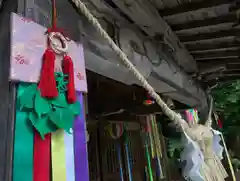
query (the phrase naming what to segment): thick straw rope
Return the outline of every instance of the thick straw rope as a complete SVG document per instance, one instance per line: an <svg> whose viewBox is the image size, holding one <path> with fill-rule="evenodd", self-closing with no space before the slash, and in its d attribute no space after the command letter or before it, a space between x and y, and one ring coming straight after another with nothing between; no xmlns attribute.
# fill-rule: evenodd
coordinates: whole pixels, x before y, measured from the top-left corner
<svg viewBox="0 0 240 181"><path fill-rule="evenodd" d="M207 120L205 124L205 126L210 127L212 127L212 118L213 104L213 99L214 98L210 97L210 107Z"/></svg>
<svg viewBox="0 0 240 181"><path fill-rule="evenodd" d="M169 108L166 104L156 92L155 92L153 87L148 83L144 77L136 68L127 57L124 52L120 49L107 33L101 26L97 19L93 16L81 0L72 0L73 2L76 6L80 10L82 14L86 16L86 17L90 22L96 29L98 33L100 33L101 36L106 39L110 46L117 54L121 60L125 65L141 83L142 85L156 101L158 105L162 108L163 112L172 120L174 121L174 123L181 127L186 128L187 124L179 115Z"/></svg>

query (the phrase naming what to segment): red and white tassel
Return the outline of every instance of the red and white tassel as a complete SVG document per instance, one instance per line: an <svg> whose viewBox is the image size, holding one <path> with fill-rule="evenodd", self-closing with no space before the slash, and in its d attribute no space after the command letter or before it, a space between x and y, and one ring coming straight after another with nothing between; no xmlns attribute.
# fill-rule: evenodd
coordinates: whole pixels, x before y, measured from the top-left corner
<svg viewBox="0 0 240 181"><path fill-rule="evenodd" d="M57 88L56 83L54 72L55 68L55 55L54 51L48 48L45 52L43 57L43 61L39 86L38 86L40 90L42 98L43 97L50 98L54 98L58 96L58 92Z"/></svg>
<svg viewBox="0 0 240 181"><path fill-rule="evenodd" d="M74 71L73 62L71 58L71 57L66 55L65 57L64 55L63 64L63 73L68 75L67 93L67 100L69 104L75 103L76 101L76 93L74 83Z"/></svg>

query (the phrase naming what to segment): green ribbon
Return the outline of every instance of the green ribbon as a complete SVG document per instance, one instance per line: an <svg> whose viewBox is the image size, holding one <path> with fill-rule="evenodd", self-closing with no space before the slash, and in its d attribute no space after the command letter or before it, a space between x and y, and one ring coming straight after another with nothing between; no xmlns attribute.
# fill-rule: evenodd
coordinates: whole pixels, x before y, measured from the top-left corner
<svg viewBox="0 0 240 181"><path fill-rule="evenodd" d="M15 131L14 146L13 167L13 181L33 181L33 141L34 135L33 128L29 122L28 116L28 112L20 111L20 106L19 102L17 102L16 109L16 116ZM24 89L30 84L21 84L18 88L17 94L18 98L24 93Z"/></svg>

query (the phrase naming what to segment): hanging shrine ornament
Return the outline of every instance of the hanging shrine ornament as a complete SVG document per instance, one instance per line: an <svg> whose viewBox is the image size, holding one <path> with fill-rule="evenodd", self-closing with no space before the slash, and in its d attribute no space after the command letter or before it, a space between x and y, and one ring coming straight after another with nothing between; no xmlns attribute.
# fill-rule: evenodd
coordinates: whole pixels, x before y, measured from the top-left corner
<svg viewBox="0 0 240 181"><path fill-rule="evenodd" d="M82 45L70 40L56 27L55 22L53 27L47 30L43 27L32 21L12 13L12 30L11 69L10 78L12 82L18 83L16 111L15 137L14 144L13 171L13 181L17 181L21 180L28 181L89 181L87 150L86 130L83 100L83 93L87 91L87 87L83 49Z"/></svg>
<svg viewBox="0 0 240 181"><path fill-rule="evenodd" d="M219 131L212 129L210 124L208 124L209 119L204 125L198 124L198 117L197 110L192 109L185 111L188 124L186 123L181 125L183 129L183 133L182 142L184 146L184 150L181 154L181 161L187 163L182 167L183 175L186 180L191 179L189 180L202 181L224 181L228 176L226 171L221 162L224 148L227 154L228 153L226 147L220 144L221 140L223 140Z"/></svg>

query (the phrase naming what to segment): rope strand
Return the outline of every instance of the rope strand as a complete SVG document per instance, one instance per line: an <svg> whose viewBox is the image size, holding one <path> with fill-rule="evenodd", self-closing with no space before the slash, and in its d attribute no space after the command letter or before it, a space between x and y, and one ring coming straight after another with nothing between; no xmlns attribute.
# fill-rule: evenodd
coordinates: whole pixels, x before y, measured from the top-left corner
<svg viewBox="0 0 240 181"><path fill-rule="evenodd" d="M153 87L148 83L144 77L136 68L127 57L125 54L116 44L107 33L101 26L97 19L92 15L85 5L81 0L72 0L72 1L81 12L89 21L96 29L99 34L104 38L105 38L112 49L116 52L119 57L134 76L140 81L142 85L148 92L156 101L159 106L161 107L163 112L176 124L184 129L188 126L186 122L176 113L167 106L166 104L156 92L155 92Z"/></svg>
<svg viewBox="0 0 240 181"><path fill-rule="evenodd" d="M208 116L207 121L206 120L205 126L210 127L212 127L212 120L213 106L213 99L214 98L210 97L210 107Z"/></svg>

